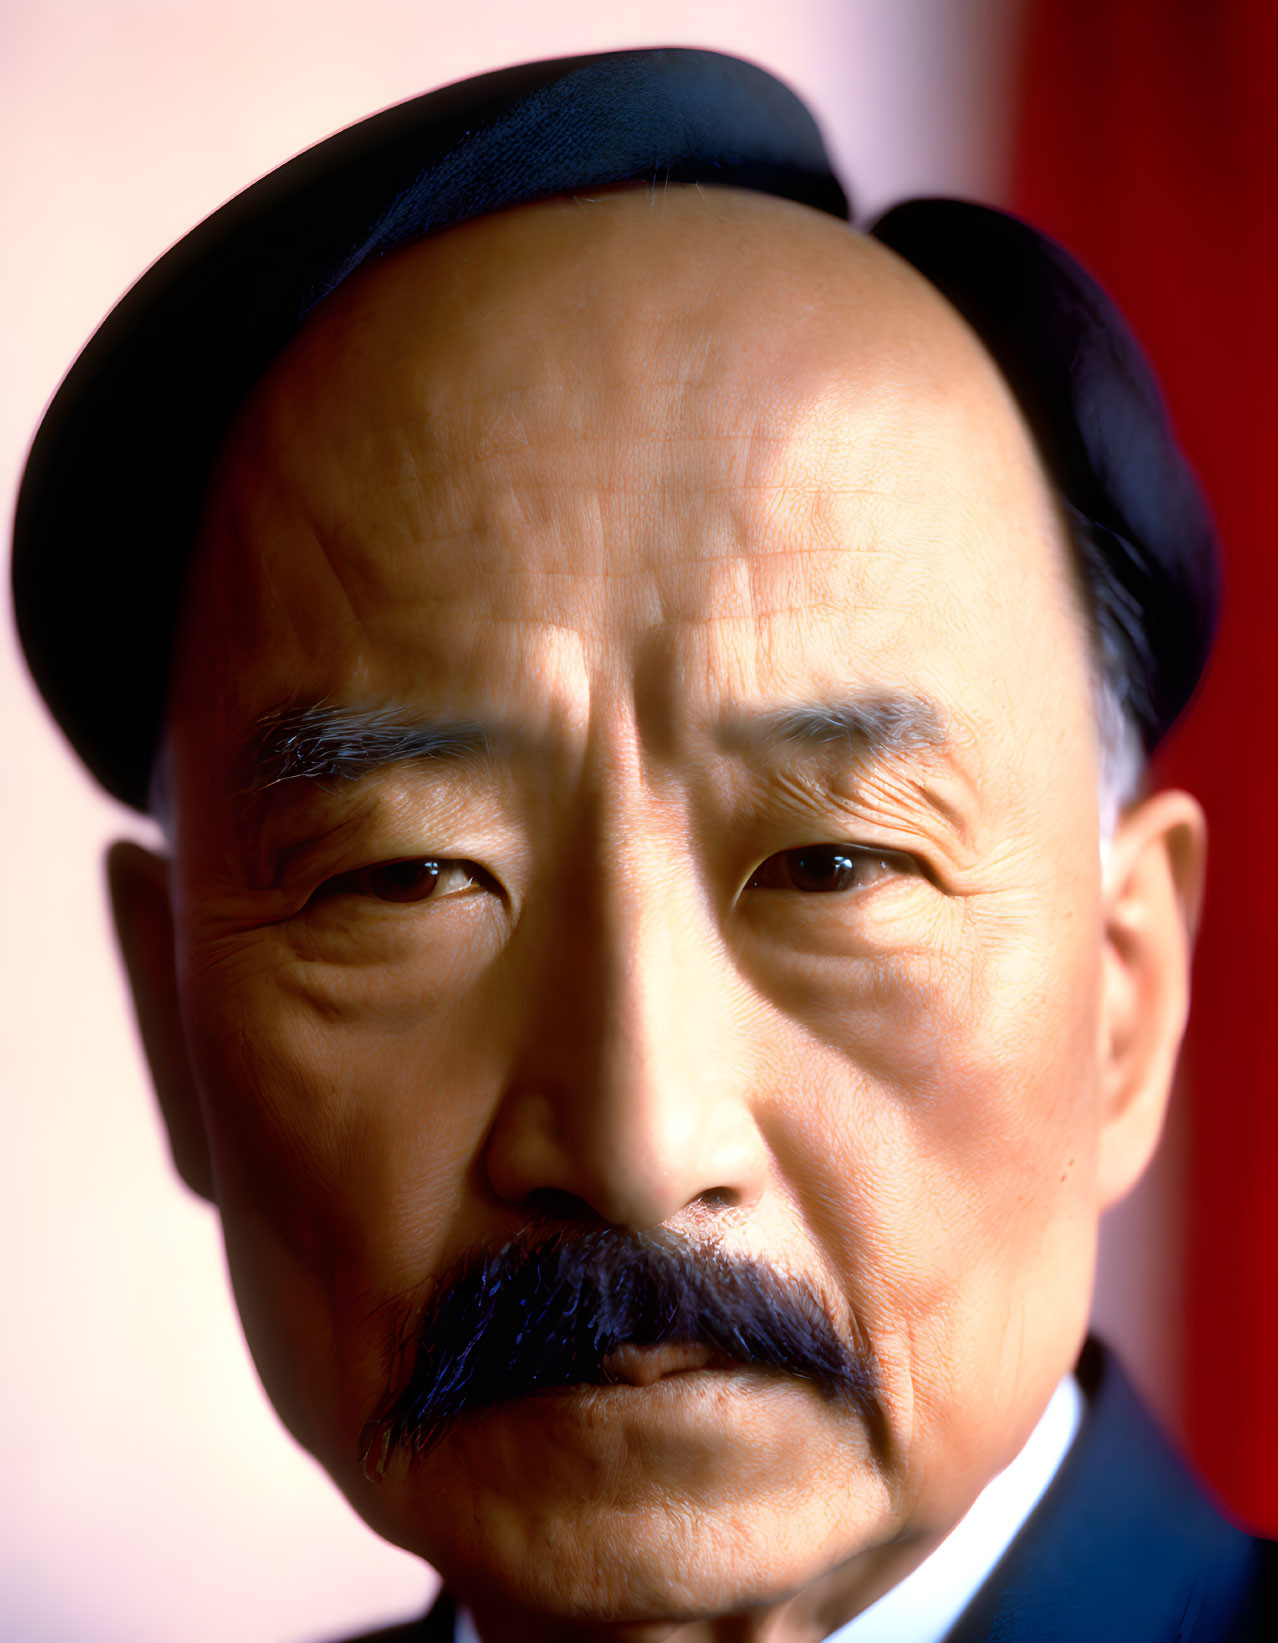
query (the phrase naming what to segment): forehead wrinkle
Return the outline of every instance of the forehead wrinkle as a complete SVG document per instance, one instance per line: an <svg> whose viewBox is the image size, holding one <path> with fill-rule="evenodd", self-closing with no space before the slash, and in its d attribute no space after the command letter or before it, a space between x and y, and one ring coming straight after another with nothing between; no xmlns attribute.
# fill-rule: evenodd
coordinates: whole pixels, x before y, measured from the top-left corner
<svg viewBox="0 0 1278 1643"><path fill-rule="evenodd" d="M394 484L450 491L460 475L488 476L493 467L511 466L510 483L534 494L544 490L557 494L579 485L625 493L637 482L649 489L653 477L646 471L655 453L667 469L673 455L678 481L695 472L698 488L711 494L727 490L771 489L777 484L796 488L791 474L772 477L777 467L788 469L795 435L788 402L760 408L757 398L745 423L726 419L724 401L699 395L684 384L677 384L680 405L673 415L648 383L622 385L616 396L639 404L617 418L607 390L574 382L572 392L536 390L536 398L552 412L547 418L539 405L533 418L498 416L472 414L490 400L506 411L530 389L501 388L484 395L472 388L423 409L418 398L408 413L386 418L381 425L392 434ZM387 487L375 474L352 493L358 503ZM730 452L730 473L716 472L722 464L705 458ZM573 462L576 456L592 457L603 452L606 461ZM755 479L749 471L761 468L767 477ZM685 414L689 401L696 408L693 415ZM619 460L630 473L619 475Z"/></svg>
<svg viewBox="0 0 1278 1643"><path fill-rule="evenodd" d="M674 422L694 425L710 423L716 435L723 431L716 421L731 402L712 392L702 380L662 372L660 360L650 361L630 375L600 373L593 358L590 379L566 381L563 367L543 377L485 387L475 385L473 375L468 373L463 386L450 381L435 386L409 379L413 390L410 415L388 420L426 423L440 441L472 441L477 426L502 428L510 422L509 413L525 400L534 401L538 419L547 409L546 426L559 430L566 427L574 438L591 439L598 425L598 404L619 404L652 437L659 440ZM765 405L755 399L736 408L752 413L737 431L752 436L766 433ZM498 366L481 354L474 368L492 373Z"/></svg>
<svg viewBox="0 0 1278 1643"><path fill-rule="evenodd" d="M459 481L478 479L487 490L496 478L498 489L540 496L585 493L607 495L650 494L655 482L664 490L692 490L707 496L769 494L779 491L815 497L831 487L817 479L799 486L789 478L749 477L739 470L767 466L773 449L781 458L789 451L789 438L779 433L761 436L749 430L721 429L702 433L670 426L657 430L599 432L597 428L577 435L522 440L504 447L485 435L449 445L431 438L417 445L407 430L401 442L404 470L389 484L375 473L348 492L358 503L390 491L415 490L437 502L461 488ZM702 459L729 451L732 471L724 471L726 464Z"/></svg>
<svg viewBox="0 0 1278 1643"><path fill-rule="evenodd" d="M850 534L849 521L836 507L854 497L877 505L884 493L872 488L842 486L834 498L829 487L811 485L800 494L783 482L748 489L730 482L708 485L666 475L655 483L624 479L534 479L530 485L514 479L502 486L459 486L455 472L446 488L434 494L428 520L426 499L411 499L415 515L403 545L423 551L464 549L439 573L447 583L466 576L477 554L490 578L517 584L529 577L554 576L569 585L606 580L623 588L660 572L680 576L693 566L707 569L748 566L748 576L763 581L780 565L853 552L862 560L882 551L865 542L874 534L871 522ZM650 503L655 496L672 505L673 516L651 520L634 502Z"/></svg>
<svg viewBox="0 0 1278 1643"><path fill-rule="evenodd" d="M786 420L777 416L778 408L757 395L711 393L702 376L662 369L662 355L652 353L627 373L611 374L593 354L584 372L570 360L566 366L551 360L541 375L514 382L476 383L476 375L499 376L507 361L480 352L464 371L432 350L416 368L410 365L394 380L377 385L384 404L362 407L359 432L398 429L439 451L438 461L425 465L425 471L446 471L462 463L523 453L536 436L542 441L568 440L588 446L614 443L617 434L599 434L604 411L620 422L629 441L682 446L738 440L785 442ZM287 397L289 384L276 383L276 392Z"/></svg>
<svg viewBox="0 0 1278 1643"><path fill-rule="evenodd" d="M488 402L507 409L530 391L523 384L470 395L462 404L387 420L389 461L372 464L392 471L389 486L374 472L336 499L332 510L317 498L308 510L317 531L322 513L332 520L323 546L332 561L331 546L351 550L363 561L375 560L384 543L361 544L371 509L407 549L494 546L487 573L507 580L545 569L546 549L586 521L603 564L593 567L555 565L560 574L576 578L605 572L619 581L648 574L649 567L612 551L617 522L608 517L610 501L626 508L630 529L646 524L629 503L657 499L720 504L736 538L758 558L794 552L792 546L761 547L786 526L796 541L818 532L824 541L845 546L846 525L837 508L852 495L880 501L886 493L873 487L830 484L829 465L855 443L826 423L820 473L814 473L810 454L797 448L811 431L811 417L777 427L774 417L754 414L745 429L724 425L719 404L708 403L705 414L720 419L706 432L659 419L657 427L597 433L598 416L587 417L589 394L556 394L552 408L557 418L583 424L571 437L534 438L523 418L512 435L503 435L481 408ZM678 545L677 563L713 564L736 554L706 551L685 535ZM538 553L531 553L527 533L532 526L549 526ZM565 505L577 500L588 506L575 520L564 522ZM699 401L683 379L675 379L680 399ZM665 548L653 558L668 562L674 557ZM330 468L320 467L320 489ZM579 554L580 541L567 550Z"/></svg>

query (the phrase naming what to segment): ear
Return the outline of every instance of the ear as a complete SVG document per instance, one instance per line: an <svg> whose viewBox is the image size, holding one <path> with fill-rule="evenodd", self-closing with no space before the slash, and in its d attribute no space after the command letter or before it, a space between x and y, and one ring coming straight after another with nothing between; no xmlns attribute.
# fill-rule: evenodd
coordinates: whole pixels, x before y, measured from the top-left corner
<svg viewBox="0 0 1278 1643"><path fill-rule="evenodd" d="M131 841L117 841L107 853L106 868L117 937L131 989L138 1026L167 1131L174 1163L184 1182L201 1197L213 1201L214 1192L207 1137L181 1023L174 957L174 931L167 861Z"/></svg>
<svg viewBox="0 0 1278 1643"><path fill-rule="evenodd" d="M1188 1011L1190 960L1200 912L1206 859L1206 822L1199 803L1185 792L1169 790L1156 793L1123 811L1108 851L1103 878L1104 945L1100 1032L1100 1073L1099 1208L1107 1208L1126 1194L1142 1174L1159 1140Z"/></svg>

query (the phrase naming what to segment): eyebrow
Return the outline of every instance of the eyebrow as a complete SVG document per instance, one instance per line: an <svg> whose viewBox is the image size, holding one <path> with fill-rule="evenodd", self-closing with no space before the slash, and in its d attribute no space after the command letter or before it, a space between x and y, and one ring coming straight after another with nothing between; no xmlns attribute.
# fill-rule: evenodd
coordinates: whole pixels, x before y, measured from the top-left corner
<svg viewBox="0 0 1278 1643"><path fill-rule="evenodd" d="M247 791L256 795L291 781L355 781L393 766L418 761L459 761L488 756L511 740L508 729L471 720L410 720L402 708L343 706L322 703L273 711L258 720L247 750ZM941 750L947 746L946 718L937 704L920 694L905 692L871 692L831 701L791 705L762 713L734 715L723 724L723 739L728 745L760 752L837 749L861 758L879 760L910 753Z"/></svg>
<svg viewBox="0 0 1278 1643"><path fill-rule="evenodd" d="M834 749L862 758L881 760L913 753L946 751L950 744L946 713L931 699L914 692L874 691L829 701L797 704L759 714L735 716L725 724L725 740L765 752L778 748L799 751Z"/></svg>
<svg viewBox="0 0 1278 1643"><path fill-rule="evenodd" d="M401 709L348 707L322 704L271 711L258 720L246 748L247 788L255 794L292 781L355 781L391 766L416 761L457 761L490 755L496 742L507 740L503 732L474 720L409 721Z"/></svg>

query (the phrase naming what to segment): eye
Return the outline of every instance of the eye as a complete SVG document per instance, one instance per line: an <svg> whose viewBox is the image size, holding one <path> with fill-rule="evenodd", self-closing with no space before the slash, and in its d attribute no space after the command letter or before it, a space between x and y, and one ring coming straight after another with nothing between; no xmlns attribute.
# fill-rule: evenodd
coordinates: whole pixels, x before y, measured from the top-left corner
<svg viewBox="0 0 1278 1643"><path fill-rule="evenodd" d="M900 853L847 844L822 844L801 847L776 854L763 862L747 883L746 889L786 890L810 893L846 893L867 888L888 877L917 874L918 869L911 858Z"/></svg>
<svg viewBox="0 0 1278 1643"><path fill-rule="evenodd" d="M408 858L395 861L379 863L334 877L320 886L312 897L312 901L327 900L343 895L363 896L383 902L407 904L440 898L491 885L490 877L470 861L434 858Z"/></svg>

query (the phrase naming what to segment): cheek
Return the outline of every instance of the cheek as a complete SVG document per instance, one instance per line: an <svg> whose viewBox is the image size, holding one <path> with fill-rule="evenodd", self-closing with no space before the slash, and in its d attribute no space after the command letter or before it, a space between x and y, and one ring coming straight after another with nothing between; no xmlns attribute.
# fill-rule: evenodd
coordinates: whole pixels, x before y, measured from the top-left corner
<svg viewBox="0 0 1278 1643"><path fill-rule="evenodd" d="M789 1067L777 1066L765 1122L794 1199L883 1362L901 1446L942 1457L961 1493L964 1454L974 1456L974 1472L1024 1437L1050 1391L1071 1360L1086 1316L1095 1228L1097 942L1061 940L1056 919L1020 920L991 905L957 912L953 928L932 949L813 966L789 995ZM1003 1431L984 1430L982 1411L1000 1406L992 1391L1003 1383L1010 1419Z"/></svg>
<svg viewBox="0 0 1278 1643"><path fill-rule="evenodd" d="M488 1093L498 1083L502 1054L500 962L476 919L418 921L410 917L342 921L326 910L319 922L295 919L188 948L181 986L186 1030L195 1061L222 1184L262 1189L271 1215L303 1259L313 1250L328 1264L358 1251L360 1240L380 1245L387 1229L421 1217L421 1203L448 1206L457 1196L459 1168L490 1117Z"/></svg>
<svg viewBox="0 0 1278 1643"><path fill-rule="evenodd" d="M789 1024L788 1040L798 1046L791 1088L804 1089L803 1066L823 1066L843 1087L836 1132L852 1146L883 1131L892 1151L940 1170L1005 1182L1010 1160L1051 1154L1054 1133L1072 1128L1093 1103L1102 939L1096 924L1029 895L943 898L931 891L872 927L866 919L854 931L775 944L750 964L750 980ZM806 1103L807 1116L818 1123L831 1117L828 1102Z"/></svg>
<svg viewBox="0 0 1278 1643"><path fill-rule="evenodd" d="M258 932L219 952L216 963L197 962L184 978L183 1005L212 1147L228 1254L251 1346L271 1395L293 1430L318 1454L330 1449L336 1422L348 1451L387 1381L389 1345L406 1301L477 1231L467 1221L475 1207L466 1185L501 1090L503 1052L493 988L483 979L461 993L432 981L433 967L405 963L376 976L361 968L299 964L284 939Z"/></svg>

